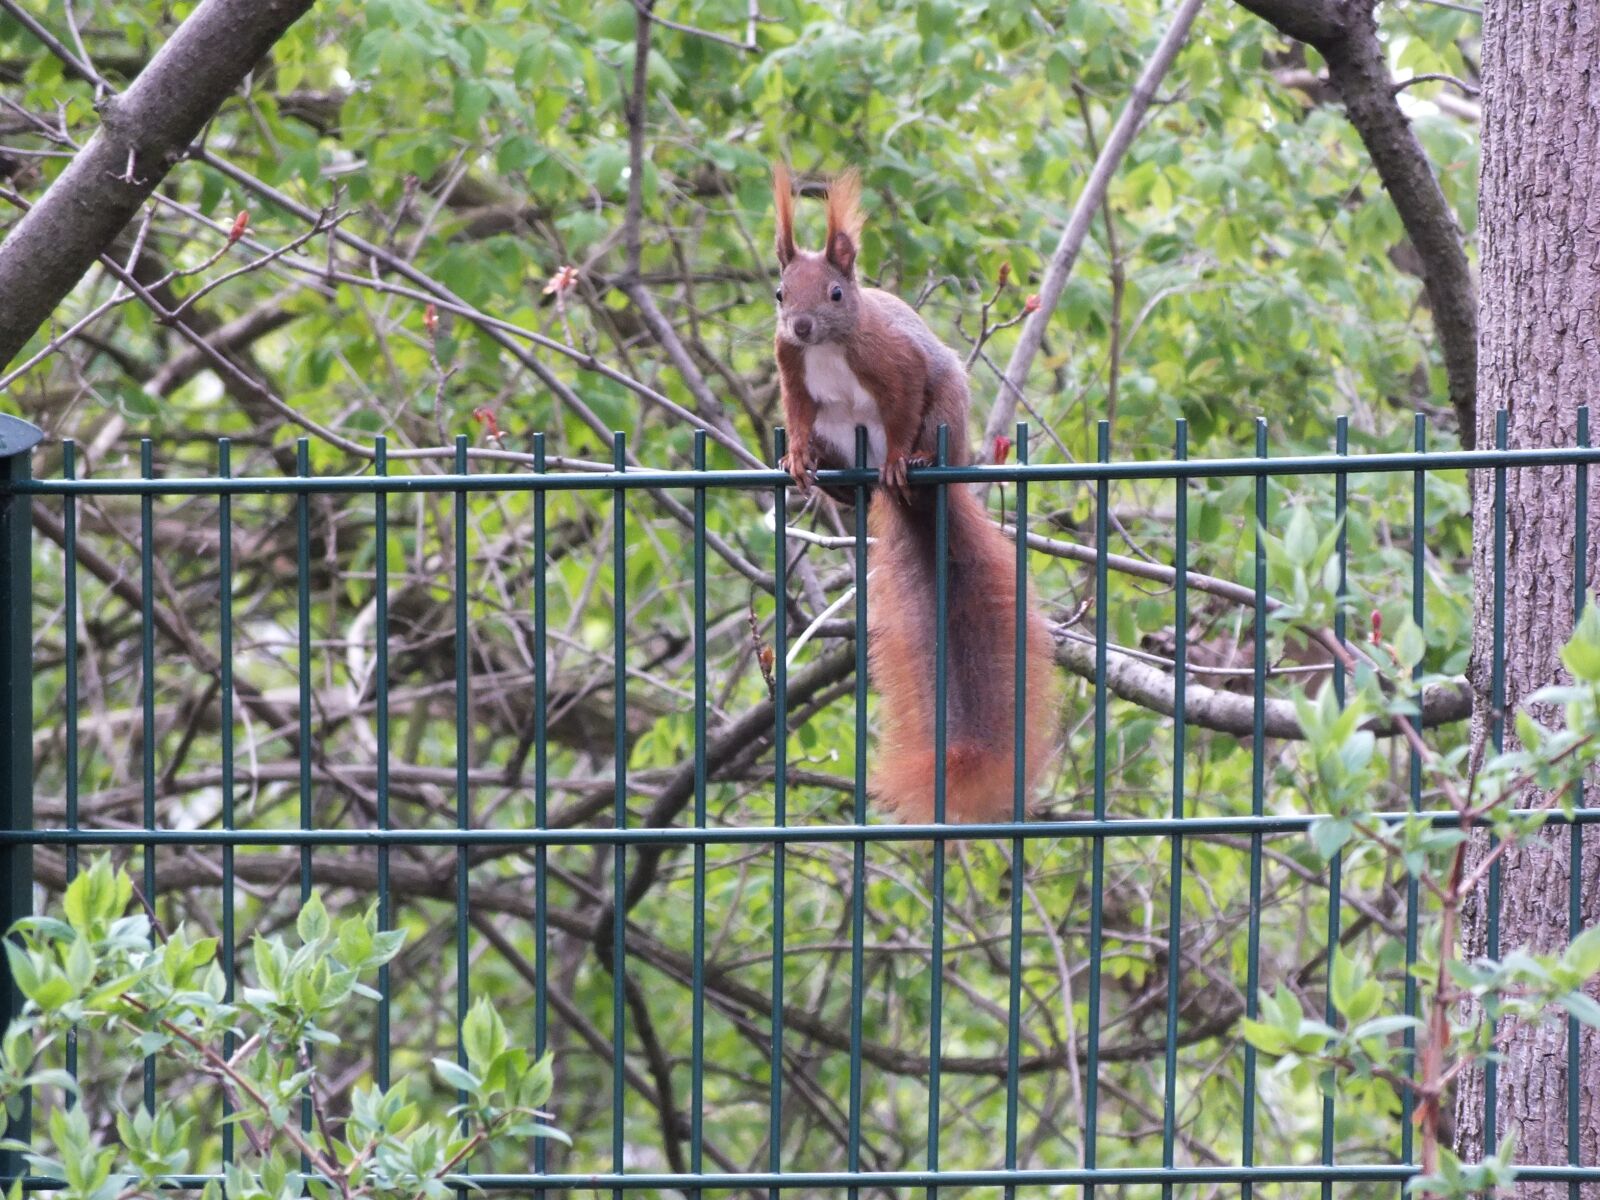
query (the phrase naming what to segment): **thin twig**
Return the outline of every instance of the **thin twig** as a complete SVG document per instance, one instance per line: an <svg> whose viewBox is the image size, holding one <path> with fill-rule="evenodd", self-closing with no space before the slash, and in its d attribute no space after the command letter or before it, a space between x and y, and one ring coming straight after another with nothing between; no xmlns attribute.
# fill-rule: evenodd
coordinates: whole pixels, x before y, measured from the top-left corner
<svg viewBox="0 0 1600 1200"><path fill-rule="evenodd" d="M652 20L664 27L686 35L703 39L747 53L755 53L760 49L755 40L756 19L752 16L747 26L747 38L742 41L731 36L677 22L658 15L653 15ZM635 7L643 10L648 7L645 0L634 0Z"/></svg>
<svg viewBox="0 0 1600 1200"><path fill-rule="evenodd" d="M1451 74L1434 72L1417 74L1405 80L1394 83L1390 93L1397 95L1416 84L1429 81L1445 82L1454 86L1467 97L1475 98L1481 95L1481 89Z"/></svg>

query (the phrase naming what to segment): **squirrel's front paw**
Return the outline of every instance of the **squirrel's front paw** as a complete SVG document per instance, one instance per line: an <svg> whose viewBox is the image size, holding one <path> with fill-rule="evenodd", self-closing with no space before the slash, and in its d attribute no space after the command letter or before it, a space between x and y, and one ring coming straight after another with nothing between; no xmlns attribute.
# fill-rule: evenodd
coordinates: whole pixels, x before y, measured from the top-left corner
<svg viewBox="0 0 1600 1200"><path fill-rule="evenodd" d="M817 463L815 454L807 447L800 447L791 450L782 457L779 465L789 473L800 492L808 494L815 483Z"/></svg>
<svg viewBox="0 0 1600 1200"><path fill-rule="evenodd" d="M909 467L922 467L932 465L933 459L926 454L915 453L887 459L880 469L879 484L899 499L902 503L909 502L910 494L908 471Z"/></svg>

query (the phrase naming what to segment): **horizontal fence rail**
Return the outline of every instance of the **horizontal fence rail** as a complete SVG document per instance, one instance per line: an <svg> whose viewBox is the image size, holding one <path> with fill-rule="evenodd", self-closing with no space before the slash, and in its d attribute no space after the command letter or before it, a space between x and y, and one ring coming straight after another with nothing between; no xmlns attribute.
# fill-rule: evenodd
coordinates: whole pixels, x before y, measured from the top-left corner
<svg viewBox="0 0 1600 1200"><path fill-rule="evenodd" d="M788 472L775 468L692 471L637 469L558 474L445 474L409 477L368 475L264 478L30 479L11 484L12 494L149 496L220 495L376 494L657 489L768 489L790 483ZM1549 448L1267 458L912 467L907 474L913 487L957 483L992 484L1318 476L1327 477L1404 472L1585 465L1600 462L1600 448ZM817 485L856 488L877 483L876 469L826 469L816 472Z"/></svg>
<svg viewBox="0 0 1600 1200"><path fill-rule="evenodd" d="M1600 448L1506 449L1462 451L1428 451L1420 417L1412 452L1350 454L1343 420L1331 454L1270 457L1262 425L1253 457L1190 460L1182 421L1169 460L1115 461L1102 423L1096 462L1029 463L1023 425L1015 464L913 468L911 486L938 489L936 545L945 547L948 487L984 484L1063 641L1085 643L1043 812L1028 817L1019 766L1012 821L947 824L940 756L933 823L893 824L871 806L868 504L875 479L859 436L855 469L818 472L820 486L852 501L826 526L780 470L708 469L706 436L694 436L691 470L635 467L620 433L608 461L552 470L540 435L530 455L478 459L460 438L446 474L394 475L381 437L367 472L316 476L303 439L288 474L233 474L235 444L218 442L213 474L158 476L154 444L145 441L137 478L77 477L77 448L0 417L0 850L3 924L35 912L99 850L130 866L152 910L214 926L230 995L250 974L240 943L280 926L317 886L419 937L419 951L381 970L371 1013L351 1012L349 1078L425 1076L430 1055L463 1059L462 1025L475 997L489 993L531 1051L556 1051L556 1117L576 1146L532 1145L524 1163L473 1161L462 1182L495 1192L865 1193L1191 1195L1217 1186L1265 1195L1398 1195L1418 1170L1410 1104L1352 1158L1338 1134L1342 1099L1289 1093L1236 1031L1288 972L1334 1024L1326 972L1390 927L1404 939L1395 1011L1417 1013L1414 966L1429 905L1412 879L1388 912L1369 863L1306 858L1306 836L1324 816L1298 786L1266 710L1297 686L1347 688L1331 660L1278 664L1265 539L1291 499L1314 498L1338 529L1331 572L1341 602L1363 581L1427 630L1429 538L1470 529L1462 472L1489 472L1502 566L1506 471L1589 468ZM173 1102L215 1120L225 1104L83 1042L63 1063L118 1102ZM1201 522L1228 508L1210 540L1229 544L1237 663L1200 661L1205 545ZM1405 541L1371 582L1351 579L1352 487L1392 488ZM1458 824L1424 789L1421 758L1395 738L1393 791L1368 814L1377 822ZM1110 544L1128 535L1117 502L1139 496L1161 591L1126 591ZM1241 736L1191 722L1191 691L1232 680L1254 718ZM1171 689L1169 718L1137 707L1106 684L1113 662L1154 663ZM1580 928L1582 833L1600 814L1584 803L1536 814L1570 841L1570 933ZM1600 1165L1580 1161L1574 1138L1568 1162L1522 1165L1521 1180L1598 1188ZM201 1188L238 1150L229 1126L171 1186ZM935 745L947 735L945 622L934 621ZM1016 704L1025 703L1025 588L1016 616ZM1112 641L1135 604L1152 648ZM52 1189L5 1153L0 1184ZM1504 570L1494 584L1496 672L1503 656ZM1069 557L1029 540L1047 525L1053 539L1086 535ZM1329 641L1360 650L1343 606ZM21 996L1 966L3 1016L20 1012ZM952 584L941 554L934 602L942 618ZM1573 600L1581 608L1588 546L1578 542ZM1564 1100L1574 1132L1583 1102L1574 1080ZM1576 1022L1569 1023L1568 1078L1581 1054Z"/></svg>
<svg viewBox="0 0 1600 1200"><path fill-rule="evenodd" d="M279 830L70 829L0 830L0 844L59 845L288 846L449 846L722 845L961 841L1010 838L1037 840L1170 837L1176 834L1304 834L1322 817L1311 815L1262 815L1238 817L1123 818L989 823L777 826L633 828L374 830L283 829ZM1554 826L1600 824L1600 808L1572 809L1517 809L1512 812ZM1459 826L1461 818L1453 812L1373 812L1366 815L1389 825L1420 817L1439 828ZM1476 824L1487 827L1489 819L1481 817Z"/></svg>

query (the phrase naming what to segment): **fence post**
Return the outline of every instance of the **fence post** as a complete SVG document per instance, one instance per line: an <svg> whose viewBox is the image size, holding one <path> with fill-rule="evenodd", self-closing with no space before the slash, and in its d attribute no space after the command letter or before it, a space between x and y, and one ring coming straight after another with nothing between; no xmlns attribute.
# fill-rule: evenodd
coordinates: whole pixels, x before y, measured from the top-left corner
<svg viewBox="0 0 1600 1200"><path fill-rule="evenodd" d="M17 418L0 414L0 820L6 830L31 830L33 823L33 793L31 674L32 609L31 496L11 491L12 486L31 478L30 453L44 435L40 429ZM32 845L19 841L0 846L0 932L31 911L32 903ZM7 959L0 955L0 1025L6 1025L20 1012L23 998L12 977ZM12 1151L0 1152L0 1176L21 1175L25 1167L20 1154ZM6 1136L27 1141L29 1130L27 1107L17 1119L6 1122Z"/></svg>

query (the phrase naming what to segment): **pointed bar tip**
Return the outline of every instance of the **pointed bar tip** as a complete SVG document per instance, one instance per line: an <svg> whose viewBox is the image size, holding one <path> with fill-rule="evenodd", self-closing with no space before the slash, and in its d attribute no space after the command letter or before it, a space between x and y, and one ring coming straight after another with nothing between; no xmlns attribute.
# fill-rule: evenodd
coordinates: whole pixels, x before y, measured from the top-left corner
<svg viewBox="0 0 1600 1200"><path fill-rule="evenodd" d="M9 458L29 452L44 439L45 434L43 430L29 422L18 417L0 413L0 458Z"/></svg>

